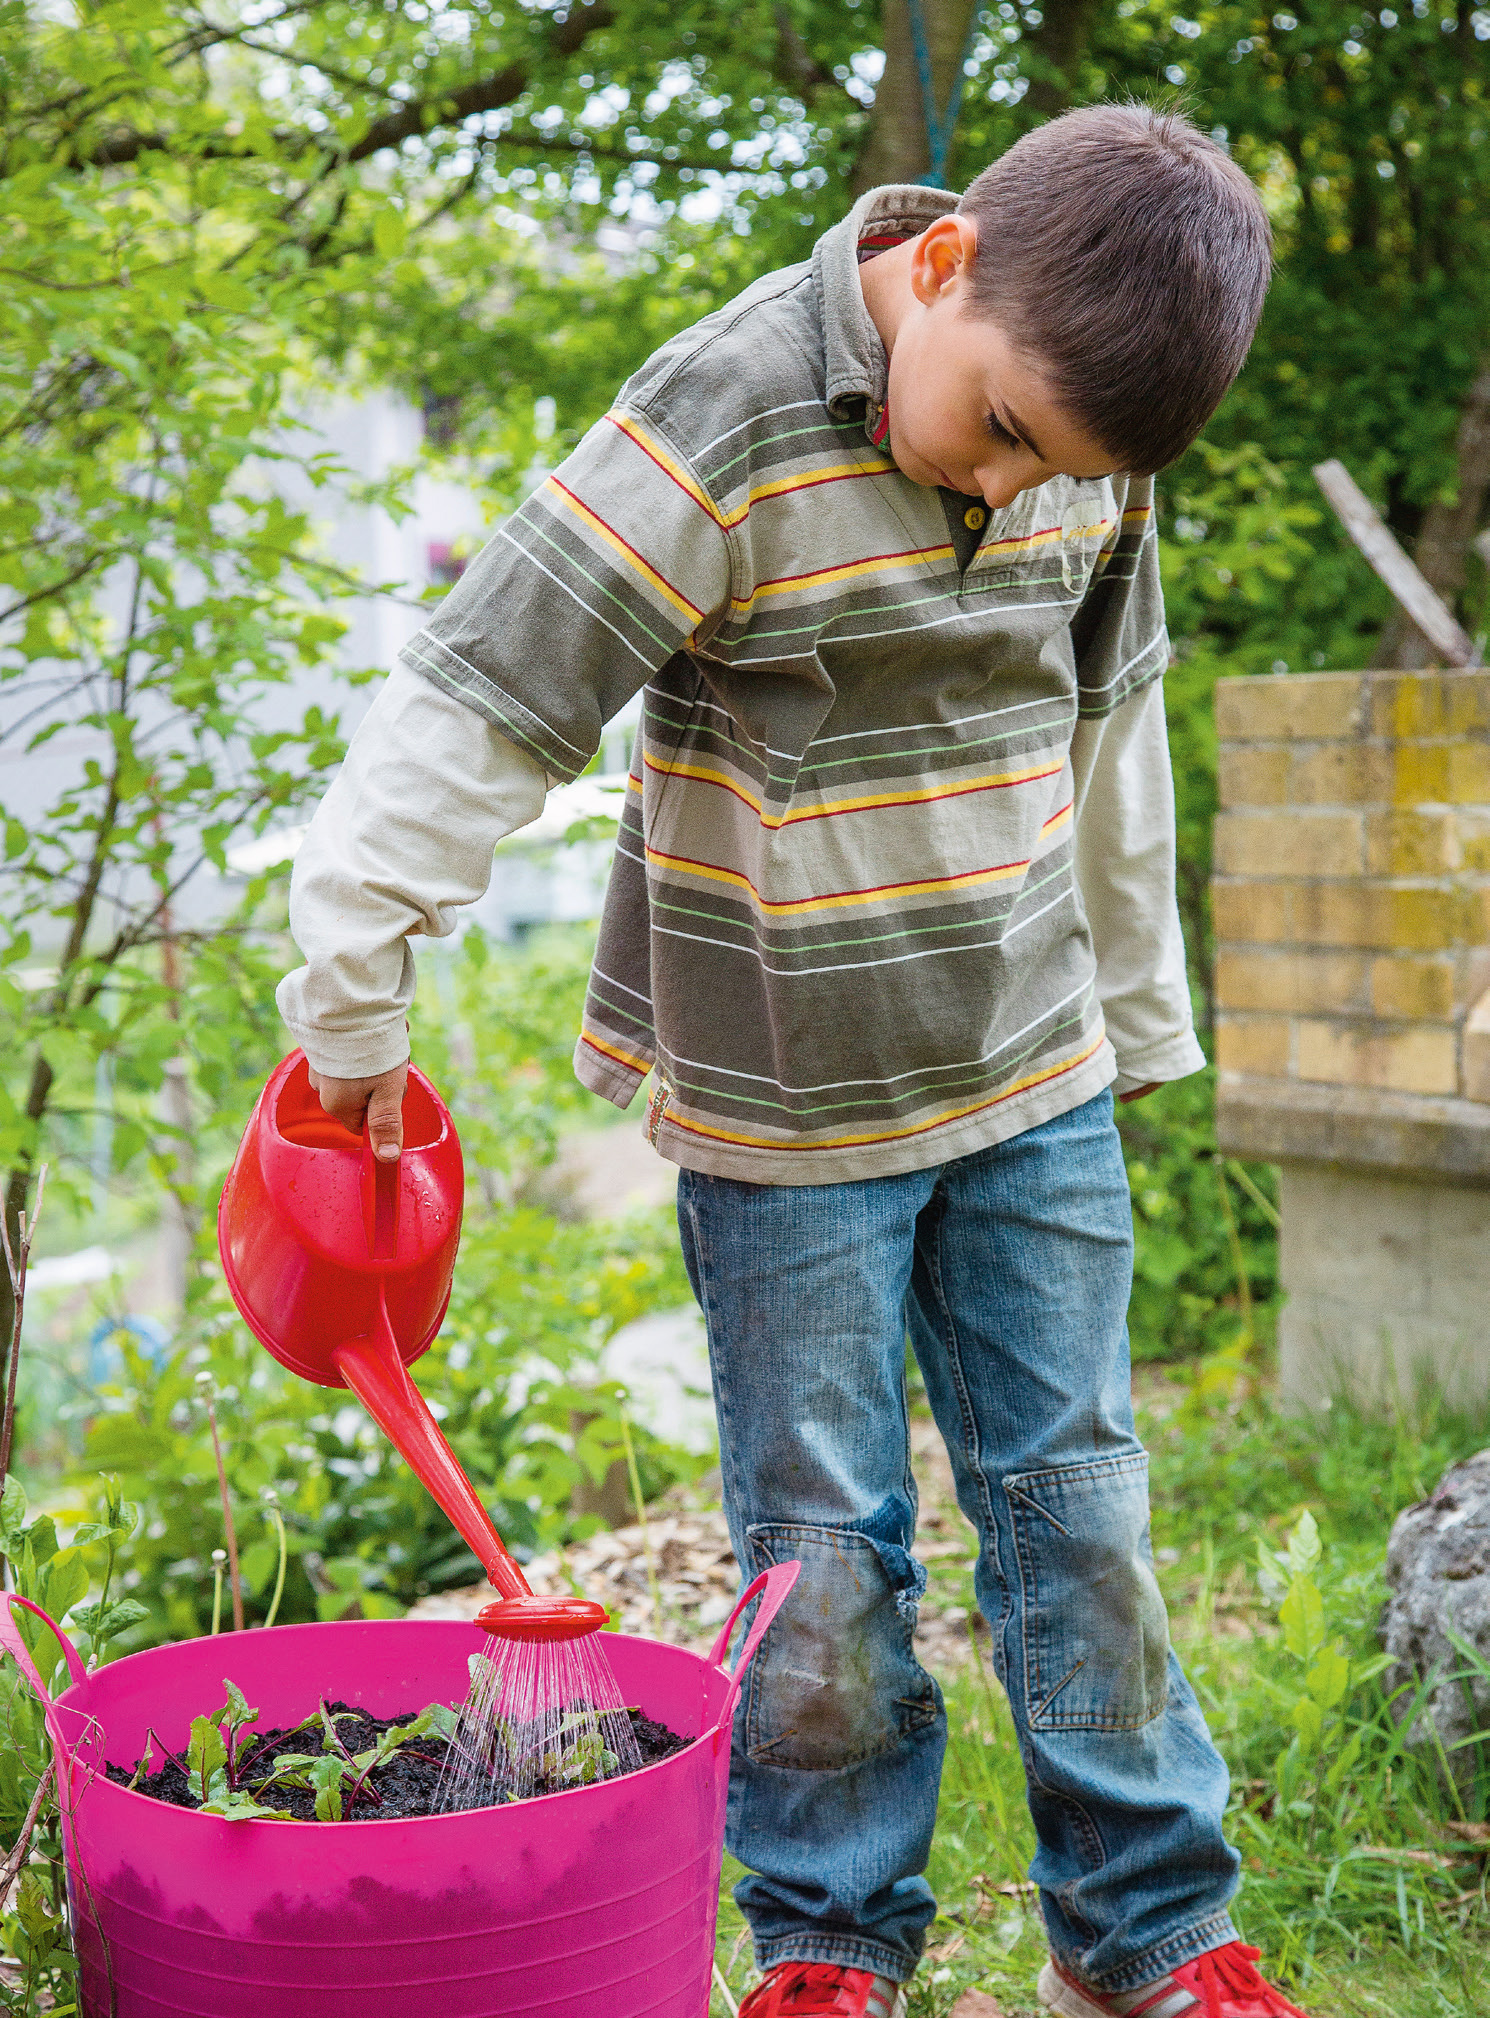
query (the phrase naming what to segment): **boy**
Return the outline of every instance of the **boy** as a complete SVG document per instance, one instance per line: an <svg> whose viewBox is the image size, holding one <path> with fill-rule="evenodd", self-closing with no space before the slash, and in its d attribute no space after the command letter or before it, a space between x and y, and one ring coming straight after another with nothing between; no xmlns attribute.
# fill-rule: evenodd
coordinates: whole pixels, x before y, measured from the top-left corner
<svg viewBox="0 0 1490 2018"><path fill-rule="evenodd" d="M908 1328L980 1547L975 1583L1026 1764L1050 1954L1039 1996L1066 2018L1273 2018L1296 2010L1262 1980L1226 1916L1238 1862L1221 1835L1227 1776L1170 1647L1149 1549L1146 1460L1132 1424L1126 1330L1132 1219L1111 1104L1199 1068L1173 886L1173 804L1159 682L1168 658L1153 537L1151 478L1196 436L1245 359L1268 279L1270 234L1255 193L1222 152L1176 115L1109 105L1066 115L1025 137L958 198L918 186L870 191L801 266L771 275L656 353L565 463L499 532L411 645L357 734L296 864L291 923L307 960L278 993L325 1105L396 1155L415 931L442 934L488 884L494 841L538 813L547 784L583 769L608 718L645 685L645 713L575 1061L581 1080L624 1107L652 1069L647 1134L678 1165L683 1250L708 1325L730 1530L744 1572L799 1557L802 1579L755 1665L734 1734L728 1842L751 1872L738 1889L765 1976L741 2018L893 2018L936 1908L925 1879L946 1727L940 1691L911 1651L919 1594L902 1357Z"/></svg>

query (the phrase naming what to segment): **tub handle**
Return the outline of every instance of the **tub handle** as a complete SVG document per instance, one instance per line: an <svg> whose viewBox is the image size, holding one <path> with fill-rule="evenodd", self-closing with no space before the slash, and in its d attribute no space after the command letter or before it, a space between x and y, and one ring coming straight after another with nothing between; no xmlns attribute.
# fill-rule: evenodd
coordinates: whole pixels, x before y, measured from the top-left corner
<svg viewBox="0 0 1490 2018"><path fill-rule="evenodd" d="M61 1648L73 1683L78 1685L87 1679L87 1670L76 1648L59 1625L36 1603L14 1592L0 1592L4 1604L0 1611L0 1651L11 1654L42 1706L46 1728L61 1761L71 1762L73 1756L54 1703L14 1620L13 1611L18 1605L40 1618L56 1638Z"/></svg>
<svg viewBox="0 0 1490 2018"><path fill-rule="evenodd" d="M722 1628L709 1657L711 1664L722 1668L731 1636L742 1614L755 1599L761 1598L759 1609L736 1659L715 1729L716 1750L731 1728L734 1712L748 1669L761 1642L798 1578L802 1565L796 1559L774 1566L755 1578L740 1596L730 1616Z"/></svg>

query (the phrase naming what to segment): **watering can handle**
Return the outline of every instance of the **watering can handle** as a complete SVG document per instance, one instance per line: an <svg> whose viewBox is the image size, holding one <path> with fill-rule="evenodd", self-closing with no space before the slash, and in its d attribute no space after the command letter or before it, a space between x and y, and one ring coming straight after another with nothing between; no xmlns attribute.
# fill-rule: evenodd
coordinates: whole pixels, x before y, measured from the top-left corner
<svg viewBox="0 0 1490 2018"><path fill-rule="evenodd" d="M773 1567L755 1578L741 1595L718 1637L709 1657L712 1665L722 1667L731 1635L744 1610L757 1598L761 1599L760 1607L737 1657L715 1730L716 1745L727 1738L747 1671L762 1640L797 1580L801 1570L801 1561L793 1560Z"/></svg>
<svg viewBox="0 0 1490 2018"><path fill-rule="evenodd" d="M61 1647L73 1684L86 1680L87 1670L75 1647L59 1625L38 1605L17 1593L0 1591L0 1651L10 1653L42 1705L47 1731L61 1759L71 1759L71 1752L51 1697L14 1620L13 1609L18 1605L40 1618L53 1634Z"/></svg>

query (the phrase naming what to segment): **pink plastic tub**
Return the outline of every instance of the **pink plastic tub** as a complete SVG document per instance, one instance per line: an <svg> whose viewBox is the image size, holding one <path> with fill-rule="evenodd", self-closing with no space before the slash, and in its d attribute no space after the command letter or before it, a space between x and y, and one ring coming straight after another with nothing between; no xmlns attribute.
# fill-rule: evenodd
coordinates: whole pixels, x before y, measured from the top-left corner
<svg viewBox="0 0 1490 2018"><path fill-rule="evenodd" d="M626 1700L696 1741L679 1754L622 1780L480 1812L382 1823L231 1822L169 1807L107 1781L102 1764L134 1762L151 1725L175 1750L191 1719L221 1702L224 1676L241 1685L265 1727L297 1720L323 1693L386 1715L464 1696L476 1634L463 1622L366 1622L293 1626L197 1640L132 1655L89 1676L64 1638L73 1683L47 1710L64 1812L70 1898L83 1968L86 2018L629 2018L705 2018L709 2001L732 1715L747 1665L799 1572L789 1562L752 1583L708 1657L622 1634L605 1640ZM753 1596L762 1599L732 1676L719 1665L740 1612ZM0 1642L47 1698L8 1609L0 1605Z"/></svg>

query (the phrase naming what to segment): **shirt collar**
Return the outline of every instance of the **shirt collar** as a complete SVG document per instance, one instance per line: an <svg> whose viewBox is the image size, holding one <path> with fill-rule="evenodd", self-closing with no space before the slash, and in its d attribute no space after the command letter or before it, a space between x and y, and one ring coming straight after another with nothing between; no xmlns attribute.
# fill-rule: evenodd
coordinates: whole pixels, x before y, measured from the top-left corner
<svg viewBox="0 0 1490 2018"><path fill-rule="evenodd" d="M860 420L871 440L884 433L881 423L887 398L888 356L863 298L857 255L860 240L872 229L907 236L917 235L931 223L957 209L957 194L921 185L888 185L872 189L859 198L846 218L823 235L813 250L813 268L824 332L826 368L826 404L835 421Z"/></svg>

